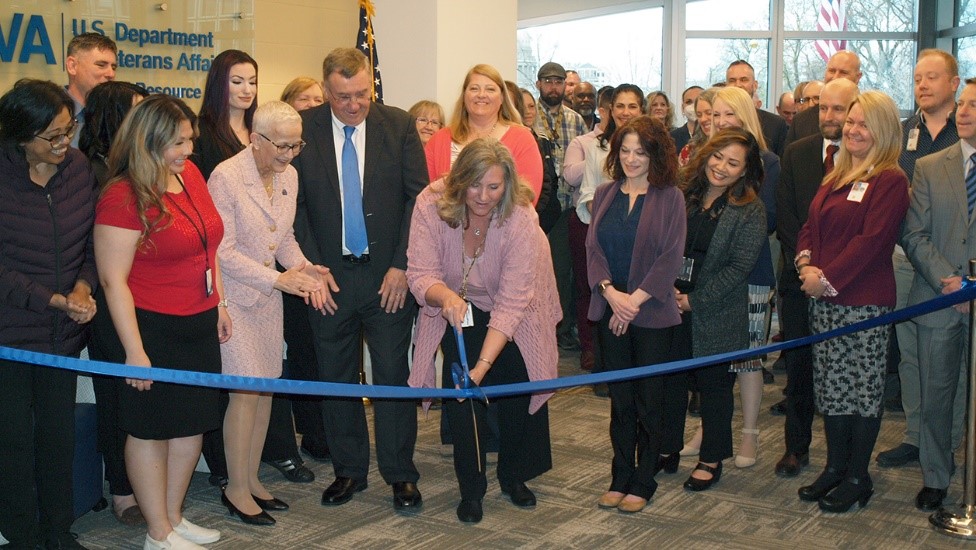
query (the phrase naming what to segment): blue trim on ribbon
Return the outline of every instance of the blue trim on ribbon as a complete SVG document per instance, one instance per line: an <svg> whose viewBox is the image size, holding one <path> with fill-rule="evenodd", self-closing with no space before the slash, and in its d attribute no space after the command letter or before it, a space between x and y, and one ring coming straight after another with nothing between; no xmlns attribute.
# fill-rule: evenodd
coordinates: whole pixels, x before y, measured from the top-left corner
<svg viewBox="0 0 976 550"><path fill-rule="evenodd" d="M956 304L976 299L976 283L964 278L961 290L925 302L827 332L775 344L705 357L599 373L572 376L539 381L463 389L411 388L407 387L333 383L248 377L175 370L157 367L149 369L121 364L78 359L0 346L0 359L76 371L80 373L143 379L180 384L271 393L379 399L475 398L481 399L520 394L549 392L572 387L629 380L754 357L778 351L800 347L864 330L901 321L950 307Z"/></svg>

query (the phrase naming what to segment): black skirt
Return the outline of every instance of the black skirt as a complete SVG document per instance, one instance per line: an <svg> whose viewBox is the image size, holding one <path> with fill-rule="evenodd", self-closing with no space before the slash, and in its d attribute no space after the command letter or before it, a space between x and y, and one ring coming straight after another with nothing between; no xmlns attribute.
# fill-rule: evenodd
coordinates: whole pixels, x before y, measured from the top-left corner
<svg viewBox="0 0 976 550"><path fill-rule="evenodd" d="M119 397L119 428L138 439L161 440L197 435L219 428L221 421L218 405L218 390L214 388L158 382L154 382L148 391L139 391L123 383ZM154 366L170 369L220 374L221 360L217 329L217 307L191 316L180 316L157 313L136 308L136 316L145 352ZM99 291L97 312L93 324L92 357L111 362L124 363L126 355L112 322L106 302Z"/></svg>

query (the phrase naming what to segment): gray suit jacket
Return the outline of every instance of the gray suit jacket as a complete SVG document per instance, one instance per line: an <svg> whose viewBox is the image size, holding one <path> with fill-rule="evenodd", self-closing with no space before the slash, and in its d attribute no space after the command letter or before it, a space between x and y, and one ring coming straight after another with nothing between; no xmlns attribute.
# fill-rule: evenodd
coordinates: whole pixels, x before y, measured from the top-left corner
<svg viewBox="0 0 976 550"><path fill-rule="evenodd" d="M976 257L976 227L967 211L967 198L963 168L962 148L958 142L945 150L923 157L917 161L911 191L911 201L903 229L902 244L908 257L916 269L916 275L909 297L909 304L914 305L941 295L940 279L954 275L966 276L968 272L968 259ZM965 317L952 308L947 308L915 319L917 323L932 327L950 326L955 323L965 322Z"/></svg>

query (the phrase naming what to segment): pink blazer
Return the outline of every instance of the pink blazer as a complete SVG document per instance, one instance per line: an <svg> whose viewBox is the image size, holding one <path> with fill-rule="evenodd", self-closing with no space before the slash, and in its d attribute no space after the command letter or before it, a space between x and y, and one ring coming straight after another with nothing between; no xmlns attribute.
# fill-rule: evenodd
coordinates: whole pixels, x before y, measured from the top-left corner
<svg viewBox="0 0 976 550"><path fill-rule="evenodd" d="M268 197L257 170L252 149L249 145L241 152L218 165L208 181L209 191L224 223L225 232L217 253L220 262L226 299L245 307L253 305L261 294L268 296L273 293L273 285L280 273L274 268L276 260L288 269L307 262L294 237L293 228L298 186L297 173L291 165L278 176L278 183L275 187L273 201Z"/></svg>
<svg viewBox="0 0 976 550"><path fill-rule="evenodd" d="M558 353L555 328L561 315L548 241L539 226L537 214L531 207L517 207L504 223L490 228L480 262L483 280L494 305L488 325L502 332L515 342L525 360L530 381L555 378L557 374ZM443 188L438 182L427 187L417 198L411 224L411 236L407 252L408 261L407 276L410 288L422 308L417 323L413 366L409 381L411 387L436 387L434 357L447 326L439 308L426 304L426 291L438 282L456 291L462 282L463 231L461 227L452 229L438 216L436 204ZM553 393L534 394L530 401L530 413L536 412Z"/></svg>

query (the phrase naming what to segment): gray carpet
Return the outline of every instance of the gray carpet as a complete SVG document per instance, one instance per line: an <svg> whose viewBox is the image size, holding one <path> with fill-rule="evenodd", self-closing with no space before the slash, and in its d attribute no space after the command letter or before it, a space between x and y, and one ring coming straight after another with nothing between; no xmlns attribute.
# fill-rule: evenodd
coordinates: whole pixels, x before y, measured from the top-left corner
<svg viewBox="0 0 976 550"><path fill-rule="evenodd" d="M589 389L579 388L559 393L550 402L554 469L529 484L538 497L538 506L530 511L516 508L500 494L494 475L494 455L489 458L489 490L484 502L484 521L474 526L460 524L454 514L458 496L449 448L439 445L439 411L419 416L420 433L415 458L421 475L424 509L416 516L401 516L393 512L391 494L373 465L368 488L343 507L321 507L321 492L333 479L331 464L308 461L318 479L312 484L289 484L272 467L262 466L261 479L276 496L291 504L291 511L274 514L279 523L273 527L250 527L227 515L216 490L208 485L205 474L195 474L187 500L186 517L197 524L222 530L222 540L208 547L226 549L380 548L395 549L442 547L497 548L676 548L844 548L962 548L967 542L941 535L929 526L927 514L915 510L912 502L922 483L917 464L898 469L880 469L872 465L875 493L865 509L841 515L821 513L816 504L798 501L795 489L813 481L824 465L825 449L821 422L815 421L811 465L795 480L780 480L771 471L783 451L783 418L769 415L768 407L780 399L785 376L777 373L776 384L766 386L760 423L762 431L758 463L752 468L738 471L729 459L722 480L706 493L689 493L681 487L696 459L684 458L677 475L658 474L659 490L643 512L632 515L598 509L595 502L609 485L608 400L596 397ZM141 548L146 531L122 526L106 511L87 514L74 524L81 543L92 549ZM876 451L899 444L904 427L903 414L886 414ZM579 374L578 361L564 351L560 366L561 375ZM954 476L947 504L961 501L961 475ZM737 444L742 421L737 413L734 426ZM688 418L687 433L694 431L698 420Z"/></svg>

